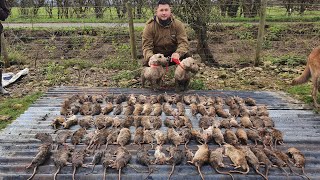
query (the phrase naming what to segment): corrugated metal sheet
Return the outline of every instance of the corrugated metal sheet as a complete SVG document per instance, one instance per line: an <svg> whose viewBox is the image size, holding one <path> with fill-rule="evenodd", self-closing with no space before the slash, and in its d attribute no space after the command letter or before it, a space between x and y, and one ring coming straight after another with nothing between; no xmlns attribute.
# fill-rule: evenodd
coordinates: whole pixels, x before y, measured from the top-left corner
<svg viewBox="0 0 320 180"><path fill-rule="evenodd" d="M39 132L45 132L53 134L56 132L50 125L52 119L60 113L60 107L64 99L75 93L86 93L90 94L107 93L142 94L146 95L155 94L155 92L145 89L95 88L69 87L58 87L51 89L15 121L0 133L0 179L28 179L33 171L25 168L32 160L37 153L37 148L41 145L40 141L34 138L35 134ZM306 158L305 172L313 179L320 179L320 116L303 104L297 102L280 92L231 91L189 91L185 94L196 94L210 96L218 96L225 97L230 96L251 97L255 99L258 104L266 104L269 110L270 116L274 120L276 128L280 130L284 133L284 145L278 146L281 150L285 150L291 147L295 147L302 151ZM195 167L187 164L177 166L171 179L201 179ZM78 168L76 175L76 179L86 180L103 178L103 166L99 163L92 174L90 168ZM52 158L39 168L34 179L53 179L53 174L56 170ZM166 179L171 169L171 165L153 165L157 170L148 177L148 179ZM138 173L128 166L122 170L122 179L143 179L147 177L147 173ZM204 165L202 169L205 179L230 179L229 176L217 174L209 165ZM137 164L135 160L135 156L138 146L136 145L127 145L126 148L129 149L133 156L130 163L140 169L147 170L147 168ZM252 170L246 175L234 174L235 179L263 179ZM285 174L276 168L272 168L269 175L269 179L285 179ZM71 179L72 167L64 167L58 175L58 179ZM111 169L107 169L107 179L116 179L118 176L118 171ZM197 149L196 142L191 142L188 146L193 150ZM210 143L208 148L213 149L218 147L215 143ZM290 179L301 179L301 177L290 174ZM85 163L91 162L93 156L85 158ZM192 118L194 126L197 127L196 118ZM78 125L70 129L74 131L80 127ZM225 164L231 162L225 158ZM110 145L111 148L116 148L116 145ZM186 109L187 113L190 113L190 109ZM83 145L79 145L76 147L83 147ZM129 130L134 131L134 127ZM232 169L230 167L225 170ZM174 93L169 91L168 93Z"/></svg>

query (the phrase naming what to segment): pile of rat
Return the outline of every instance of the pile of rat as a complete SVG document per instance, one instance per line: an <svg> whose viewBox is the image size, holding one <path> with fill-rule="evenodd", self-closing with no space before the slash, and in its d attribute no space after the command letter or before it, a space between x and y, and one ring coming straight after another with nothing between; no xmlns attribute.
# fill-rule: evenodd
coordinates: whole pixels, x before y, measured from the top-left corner
<svg viewBox="0 0 320 180"><path fill-rule="evenodd" d="M76 94L66 98L62 104L59 116L52 117L52 126L55 130L55 134L41 133L36 134L35 138L41 141L38 154L26 168L34 168L30 180L36 174L37 168L52 157L56 168L54 179L58 178L60 170L66 166L73 166L72 176L75 180L77 169L91 167L90 173L94 172L95 165L102 164L104 171L94 173L103 173L105 180L108 169L116 169L120 180L122 169L127 168L132 168L138 173L146 173L146 178L156 171L158 166L167 165L172 165L168 178L174 175L175 167L186 164L194 165L201 178L205 178L201 171L201 166L210 165L218 173L233 179L233 174L247 174L251 169L264 179L268 179L269 168L279 168L288 177L289 173L286 168L290 169L291 175L309 179L304 171L305 159L303 153L293 146L286 151L282 151L277 147L283 143L283 133L276 128L265 105L256 104L255 99L230 96L225 97L213 96L170 94L164 93L156 95L128 94L107 94ZM85 162L86 156L92 156L92 162ZM198 149L193 151L190 145L197 145ZM231 166L225 164L232 162Z"/></svg>

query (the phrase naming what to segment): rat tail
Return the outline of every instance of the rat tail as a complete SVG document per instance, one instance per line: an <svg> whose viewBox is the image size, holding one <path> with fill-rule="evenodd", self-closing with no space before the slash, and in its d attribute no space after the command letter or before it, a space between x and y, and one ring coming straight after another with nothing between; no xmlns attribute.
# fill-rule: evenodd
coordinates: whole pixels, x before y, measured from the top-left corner
<svg viewBox="0 0 320 180"><path fill-rule="evenodd" d="M174 166L173 164L172 169L169 175L168 180L170 180L171 177L174 171L175 164Z"/></svg>
<svg viewBox="0 0 320 180"><path fill-rule="evenodd" d="M234 178L232 174L228 172L223 172L219 170L216 168L215 167L216 172L220 174L224 174L229 175L231 176L232 180L234 180Z"/></svg>
<svg viewBox="0 0 320 180"><path fill-rule="evenodd" d="M197 166L198 171L202 179L203 180L204 180L204 177L201 171L200 166Z"/></svg>
<svg viewBox="0 0 320 180"><path fill-rule="evenodd" d="M54 175L54 180L56 180L56 177L59 172L61 168L60 165Z"/></svg>
<svg viewBox="0 0 320 180"><path fill-rule="evenodd" d="M75 180L76 167L74 165L73 168L72 180Z"/></svg>
<svg viewBox="0 0 320 180"><path fill-rule="evenodd" d="M302 171L304 176L309 180L310 180L310 179L307 175L304 170L304 167L302 167Z"/></svg>
<svg viewBox="0 0 320 180"><path fill-rule="evenodd" d="M33 173L31 176L32 177L30 177L26 180L31 180L34 176L38 167L39 166L35 166Z"/></svg>

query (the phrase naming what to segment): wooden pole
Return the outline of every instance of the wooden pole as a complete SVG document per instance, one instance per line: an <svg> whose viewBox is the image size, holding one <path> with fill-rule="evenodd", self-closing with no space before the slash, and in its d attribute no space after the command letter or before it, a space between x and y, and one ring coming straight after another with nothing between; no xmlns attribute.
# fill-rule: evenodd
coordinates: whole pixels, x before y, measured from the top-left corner
<svg viewBox="0 0 320 180"><path fill-rule="evenodd" d="M130 39L131 53L132 59L136 60L137 58L136 46L134 30L133 17L132 12L132 8L130 2L127 2L126 4L128 15L129 31Z"/></svg>
<svg viewBox="0 0 320 180"><path fill-rule="evenodd" d="M254 61L255 66L259 66L260 62L260 58L263 42L264 36L264 32L266 17L266 12L267 0L261 0L261 7L259 15L260 15L259 27L258 31L257 44L256 50L255 63Z"/></svg>
<svg viewBox="0 0 320 180"><path fill-rule="evenodd" d="M0 36L1 40L0 39L1 43L0 41L1 49L1 55L3 58L4 63L4 67L9 67L10 65L9 61L8 54L6 46L6 42L5 40L4 33L1 33L1 38Z"/></svg>

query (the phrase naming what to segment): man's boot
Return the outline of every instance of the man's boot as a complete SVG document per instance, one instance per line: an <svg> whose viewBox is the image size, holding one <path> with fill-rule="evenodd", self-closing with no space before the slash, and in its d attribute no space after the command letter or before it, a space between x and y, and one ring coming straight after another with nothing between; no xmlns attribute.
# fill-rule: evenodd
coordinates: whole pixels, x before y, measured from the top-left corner
<svg viewBox="0 0 320 180"><path fill-rule="evenodd" d="M9 94L9 92L5 90L2 86L2 69L0 69L0 94Z"/></svg>

